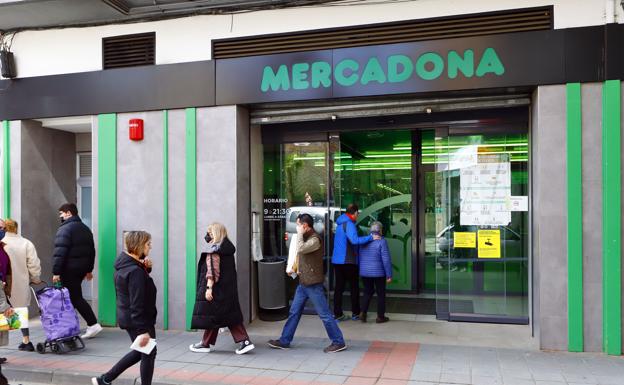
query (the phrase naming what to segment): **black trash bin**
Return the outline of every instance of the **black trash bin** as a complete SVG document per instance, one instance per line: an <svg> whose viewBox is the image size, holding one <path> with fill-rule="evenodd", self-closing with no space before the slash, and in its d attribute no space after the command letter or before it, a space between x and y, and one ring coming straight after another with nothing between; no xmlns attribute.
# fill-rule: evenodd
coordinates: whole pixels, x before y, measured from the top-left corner
<svg viewBox="0 0 624 385"><path fill-rule="evenodd" d="M259 304L259 318L263 320L270 321L282 320L286 318L288 314L287 308L286 283L286 276L285 272L286 266L286 259L279 257L269 257L258 261L258 282Z"/></svg>

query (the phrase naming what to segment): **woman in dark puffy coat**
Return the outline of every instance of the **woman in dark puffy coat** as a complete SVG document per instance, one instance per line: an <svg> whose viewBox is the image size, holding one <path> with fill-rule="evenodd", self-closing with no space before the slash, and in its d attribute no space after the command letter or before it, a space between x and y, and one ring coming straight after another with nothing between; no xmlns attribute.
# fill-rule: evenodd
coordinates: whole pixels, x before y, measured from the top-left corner
<svg viewBox="0 0 624 385"><path fill-rule="evenodd" d="M147 258L151 249L151 235L144 231L131 231L125 234L124 241L126 250L119 255L115 262L115 272L114 276L117 300L117 321L120 328L126 330L131 340L138 342L139 347L145 347L155 336L155 326L157 314L156 301L157 290L153 280L150 276L152 264L151 260ZM92 385L109 385L126 370L141 361L140 369L141 385L151 385L152 381L157 350L155 346L148 355L133 349L128 353L106 373L98 377L92 378Z"/></svg>
<svg viewBox="0 0 624 385"><path fill-rule="evenodd" d="M235 342L240 344L235 354L244 354L254 349L243 323L243 318L238 299L237 277L234 253L236 248L228 238L224 224L214 223L209 226L205 239L208 244L208 251L201 254L197 270L197 291L192 320L192 329L205 329L202 341L188 346L191 351L201 353L208 353L215 344L219 332L219 328L228 327Z"/></svg>
<svg viewBox="0 0 624 385"><path fill-rule="evenodd" d="M369 243L360 246L359 265L360 277L361 275L364 287L364 292L361 309L360 320L366 322L368 309L370 301L374 292L377 292L377 316L376 323L384 323L389 321L389 318L385 316L385 298L386 284L392 282L392 271L391 258L387 242L382 236L380 239L376 239ZM382 235L382 224L379 222L372 222L370 229L371 236Z"/></svg>

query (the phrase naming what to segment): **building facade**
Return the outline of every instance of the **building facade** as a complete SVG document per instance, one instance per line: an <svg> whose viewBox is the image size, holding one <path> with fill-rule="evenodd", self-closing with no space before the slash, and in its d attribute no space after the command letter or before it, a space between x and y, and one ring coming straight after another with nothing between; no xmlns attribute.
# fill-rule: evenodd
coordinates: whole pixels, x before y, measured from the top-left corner
<svg viewBox="0 0 624 385"><path fill-rule="evenodd" d="M2 124L2 216L17 219L23 235L35 242L48 273L59 204L77 200L83 218L93 228L98 252L95 283L85 286L104 324L115 325L113 261L121 250L123 231L142 229L153 234L154 277L159 284L159 327L187 330L195 295L196 264L208 223L223 222L236 246L240 303L249 322L271 307L263 305L256 259L286 257L297 214L308 211L315 219L315 229L324 236L329 266L336 218L351 201L360 204L359 229L364 234L373 220L383 223L392 256L393 275L388 304L391 314L427 314L445 322L523 324L542 349L622 353L621 140L624 12L615 1L525 1L521 9L512 1L431 1L338 3L222 15L205 15L132 23L9 32L17 77L0 81L0 120ZM290 283L280 278L273 297L287 299ZM136 118L143 124L143 136L133 137ZM332 271L328 266L327 289L332 297Z"/></svg>

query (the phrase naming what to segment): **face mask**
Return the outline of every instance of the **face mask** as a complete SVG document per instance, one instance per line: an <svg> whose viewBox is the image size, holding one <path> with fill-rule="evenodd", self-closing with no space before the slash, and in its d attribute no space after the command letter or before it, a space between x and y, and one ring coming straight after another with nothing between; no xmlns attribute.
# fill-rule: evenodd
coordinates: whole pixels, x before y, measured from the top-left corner
<svg viewBox="0 0 624 385"><path fill-rule="evenodd" d="M4 238L6 233L5 230L0 230L0 240Z"/></svg>
<svg viewBox="0 0 624 385"><path fill-rule="evenodd" d="M210 243L212 240L212 236L211 238L210 234L207 233L204 238L207 243Z"/></svg>

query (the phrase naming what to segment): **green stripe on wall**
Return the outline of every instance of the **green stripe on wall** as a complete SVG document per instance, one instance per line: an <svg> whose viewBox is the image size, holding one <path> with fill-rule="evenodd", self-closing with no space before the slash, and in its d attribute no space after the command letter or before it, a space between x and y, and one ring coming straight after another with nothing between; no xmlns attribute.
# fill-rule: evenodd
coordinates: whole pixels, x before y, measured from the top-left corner
<svg viewBox="0 0 624 385"><path fill-rule="evenodd" d="M98 225L97 229L98 237L98 270L99 274L98 285L98 317L101 324L114 327L116 323L116 298L114 286L114 263L117 252L116 248L117 224L117 175L116 114L103 114L98 116L98 152L97 156L98 168Z"/></svg>
<svg viewBox="0 0 624 385"><path fill-rule="evenodd" d="M187 330L191 330L191 321L196 293L196 264L197 242L196 238L197 220L197 215L196 200L197 196L196 187L197 182L196 177L196 108L188 108L186 111L186 326Z"/></svg>
<svg viewBox="0 0 624 385"><path fill-rule="evenodd" d="M169 208L168 201L169 180L168 176L169 168L168 161L169 155L168 144L168 111L164 109L163 114L163 196L163 202L164 206L163 213L163 328L168 331L169 323L169 308L168 304L169 300L169 255L168 250L169 244L168 240L169 236L169 219L168 212Z"/></svg>
<svg viewBox="0 0 624 385"><path fill-rule="evenodd" d="M621 224L621 135L620 131L621 105L621 86L619 80L608 80L603 87L603 112L602 151L603 195L603 342L605 352L612 355L621 355L621 336Z"/></svg>
<svg viewBox="0 0 624 385"><path fill-rule="evenodd" d="M3 153L3 163L4 167L3 172L3 215L6 219L11 217L11 179L10 170L11 172L10 163L10 122L6 120L2 122Z"/></svg>
<svg viewBox="0 0 624 385"><path fill-rule="evenodd" d="M567 115L567 133L566 137L567 153L567 219L568 275L568 351L583 352L583 259L582 246L583 228L582 224L583 216L583 210L582 199L583 195L582 182L582 146L581 113L581 87L579 83L572 83L566 85Z"/></svg>

